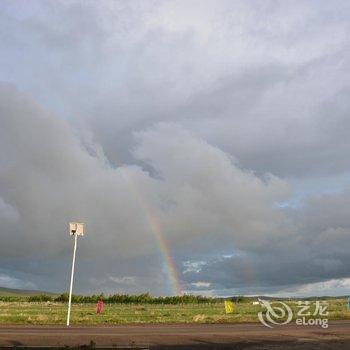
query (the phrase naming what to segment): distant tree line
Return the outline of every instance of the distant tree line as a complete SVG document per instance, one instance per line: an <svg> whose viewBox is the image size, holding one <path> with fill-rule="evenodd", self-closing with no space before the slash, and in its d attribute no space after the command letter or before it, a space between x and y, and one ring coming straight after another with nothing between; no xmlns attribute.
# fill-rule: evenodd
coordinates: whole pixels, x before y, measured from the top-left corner
<svg viewBox="0 0 350 350"><path fill-rule="evenodd" d="M105 295L104 294L87 296L81 295L72 295L72 302L77 303L96 303L99 299L106 303L137 304L191 304L210 303L214 303L218 300L208 297L191 295L173 296L162 296L158 297L152 296L148 293L136 295L123 294ZM62 302L68 302L68 293L64 293L54 299L53 301Z"/></svg>
<svg viewBox="0 0 350 350"><path fill-rule="evenodd" d="M148 293L139 294L139 295L122 294L104 295L103 293L96 295L72 295L72 303L96 303L101 299L104 303L111 304L171 304L175 305L180 304L206 304L222 302L224 300L231 300L236 303L245 303L257 298L252 297L238 296L217 298L186 294L179 296L153 296ZM7 302L23 301L32 302L68 302L69 297L68 293L64 293L57 296L44 294L28 296L0 296L0 301Z"/></svg>
<svg viewBox="0 0 350 350"><path fill-rule="evenodd" d="M209 297L192 295L172 296L152 296L148 293L136 295L122 294L105 295L103 294L95 295L72 295L72 303L95 303L100 300L108 304L120 303L121 304L194 304L215 303L223 300L222 299ZM15 301L42 302L68 302L69 297L68 293L64 293L58 296L54 296L42 294L25 297L23 296L19 297L11 296L0 296L0 301L10 302Z"/></svg>

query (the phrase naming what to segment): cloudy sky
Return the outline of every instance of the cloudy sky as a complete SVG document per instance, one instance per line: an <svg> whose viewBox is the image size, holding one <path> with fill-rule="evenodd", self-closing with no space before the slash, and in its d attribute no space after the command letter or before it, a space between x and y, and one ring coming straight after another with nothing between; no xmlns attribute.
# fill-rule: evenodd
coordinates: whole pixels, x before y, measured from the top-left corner
<svg viewBox="0 0 350 350"><path fill-rule="evenodd" d="M249 294L301 295L350 294L350 1L217 1L189 0L175 1L40 1L1 0L0 8L0 286L65 292L68 288L72 246L67 227L68 221L84 221L87 228L86 237L79 239L75 291L81 293L132 293L173 294L182 291L212 295Z"/></svg>

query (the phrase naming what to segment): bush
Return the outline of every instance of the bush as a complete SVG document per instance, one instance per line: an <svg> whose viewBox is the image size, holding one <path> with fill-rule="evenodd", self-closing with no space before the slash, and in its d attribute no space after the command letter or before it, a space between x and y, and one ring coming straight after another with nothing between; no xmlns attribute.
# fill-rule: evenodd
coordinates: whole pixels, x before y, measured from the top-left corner
<svg viewBox="0 0 350 350"><path fill-rule="evenodd" d="M28 298L28 301L31 302L42 302L53 301L53 298L50 296L46 295L42 294L44 295L35 295Z"/></svg>
<svg viewBox="0 0 350 350"><path fill-rule="evenodd" d="M242 303L249 302L250 300L250 298L249 297L241 296L235 296L237 297L233 297L230 299L234 302L238 303Z"/></svg>
<svg viewBox="0 0 350 350"><path fill-rule="evenodd" d="M5 302L13 302L26 301L26 298L25 297L9 296L0 296L0 301Z"/></svg>

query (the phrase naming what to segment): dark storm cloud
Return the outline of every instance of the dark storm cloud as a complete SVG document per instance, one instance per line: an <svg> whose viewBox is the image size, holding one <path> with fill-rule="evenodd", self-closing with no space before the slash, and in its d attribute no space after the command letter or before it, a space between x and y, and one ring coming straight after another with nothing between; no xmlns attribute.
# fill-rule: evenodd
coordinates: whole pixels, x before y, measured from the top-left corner
<svg viewBox="0 0 350 350"><path fill-rule="evenodd" d="M138 146L134 151L135 157L154 168L160 178L153 178L139 167L132 165L113 168L98 151L94 157L83 147L68 124L42 109L29 98L10 85L2 85L0 91L0 121L1 163L0 182L3 220L1 254L3 259L20 258L24 262L36 259L62 260L68 258L69 242L66 230L67 222L75 219L86 222L89 233L82 241L83 261L95 261L101 254L107 259L112 257L145 261L158 252L158 242L148 222L155 217L160 222L167 240L176 249L182 250L184 246L191 243L192 237L200 236L204 243L203 251L210 251L209 237L215 231L218 249L225 244L225 239L233 239L238 246L260 246L271 230L276 231L280 214L273 208L274 202L285 199L289 192L288 184L270 175L263 181L250 172L242 170L235 165L227 154L205 142L176 124L159 124L136 134ZM106 264L105 274L110 273L114 280L121 278L112 274L111 265ZM249 232L257 238L253 245L245 234ZM164 275L164 267L158 264L158 276ZM146 271L140 266L138 278L145 276ZM87 263L84 271L93 272ZM99 274L97 268L92 277L96 279ZM272 218L270 223L266 221L266 217Z"/></svg>
<svg viewBox="0 0 350 350"><path fill-rule="evenodd" d="M270 292L291 286L335 279L347 278L349 275L347 269L350 258L347 247L350 243L350 219L348 213L350 202L350 191L341 194L322 196L310 200L302 208L286 210L286 221L289 223L282 234L277 237L272 235L257 249L252 249L248 247L244 250L237 250L234 255L210 259L197 270L188 271L184 275L188 283L196 281L211 281L210 289L228 289L241 290L247 287L256 291L260 288L267 288Z"/></svg>
<svg viewBox="0 0 350 350"><path fill-rule="evenodd" d="M13 285L34 283L36 287L58 289L65 278L50 279L50 270L61 276L69 267L70 245L65 233L67 221L74 219L86 221L90 233L80 242L86 264L81 265L79 291L124 289L129 292L151 289L154 293L168 291L165 268L140 197L159 220L180 271L200 261L201 271L181 273L181 278L188 288L222 291L248 287L276 290L281 287L349 277L346 271L349 222L346 214L349 198L349 171L349 82L350 52L348 47L350 7L346 1L323 2L315 1L197 1L107 1L97 2L35 1L3 1L0 5L0 75L5 83L0 86L0 220L2 267L0 280ZM294 209L289 206L295 196L305 197L306 187L313 187L314 198L307 199Z"/></svg>

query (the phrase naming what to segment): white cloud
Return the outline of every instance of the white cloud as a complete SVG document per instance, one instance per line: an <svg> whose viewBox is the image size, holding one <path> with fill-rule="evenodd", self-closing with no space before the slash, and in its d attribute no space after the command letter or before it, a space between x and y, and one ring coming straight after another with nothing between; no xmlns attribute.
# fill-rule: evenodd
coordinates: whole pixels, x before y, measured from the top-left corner
<svg viewBox="0 0 350 350"><path fill-rule="evenodd" d="M125 276L119 277L113 276L109 276L109 280L115 283L125 285L134 285L136 284L135 277L131 276Z"/></svg>
<svg viewBox="0 0 350 350"><path fill-rule="evenodd" d="M207 288L211 286L211 283L210 282L206 282L201 281L197 282L192 282L191 284L196 287L199 288Z"/></svg>

